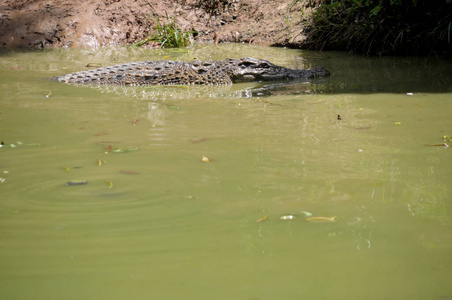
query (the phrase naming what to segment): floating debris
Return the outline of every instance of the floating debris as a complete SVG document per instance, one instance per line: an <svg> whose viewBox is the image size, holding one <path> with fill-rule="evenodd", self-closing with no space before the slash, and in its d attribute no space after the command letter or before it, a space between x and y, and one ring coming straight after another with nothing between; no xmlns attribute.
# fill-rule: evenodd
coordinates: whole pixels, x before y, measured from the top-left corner
<svg viewBox="0 0 452 300"><path fill-rule="evenodd" d="M120 148L111 150L111 152L118 153L125 153L135 151L139 149L136 146L135 148L131 148L125 149Z"/></svg>
<svg viewBox="0 0 452 300"><path fill-rule="evenodd" d="M132 126L136 126L136 124L139 120L140 119L136 119L132 122Z"/></svg>
<svg viewBox="0 0 452 300"><path fill-rule="evenodd" d="M293 220L296 218L295 215L291 214L286 214L288 215L284 215L279 218L284 221Z"/></svg>
<svg viewBox="0 0 452 300"><path fill-rule="evenodd" d="M108 161L99 159L97 162L97 163L99 167L103 165L101 164L106 164L107 162Z"/></svg>
<svg viewBox="0 0 452 300"><path fill-rule="evenodd" d="M305 211L300 211L300 215L301 214L305 217L311 217L313 214L309 212Z"/></svg>
<svg viewBox="0 0 452 300"><path fill-rule="evenodd" d="M427 144L427 146L435 146L446 147L446 148L450 146L446 143L439 143L437 144Z"/></svg>
<svg viewBox="0 0 452 300"><path fill-rule="evenodd" d="M72 180L74 181L70 181L65 184L68 186L82 185L86 185L87 183L87 181L85 180Z"/></svg>
<svg viewBox="0 0 452 300"><path fill-rule="evenodd" d="M70 168L65 167L61 167L61 169L65 170L67 173L71 173L71 172Z"/></svg>
<svg viewBox="0 0 452 300"><path fill-rule="evenodd" d="M112 145L109 145L106 149L104 153L104 154L108 154L112 149Z"/></svg>
<svg viewBox="0 0 452 300"><path fill-rule="evenodd" d="M110 189L113 187L113 183L112 182L107 180L106 183L108 184Z"/></svg>
<svg viewBox="0 0 452 300"><path fill-rule="evenodd" d="M307 221L312 222L323 223L332 222L336 222L336 216L332 216L334 217L312 217L306 218Z"/></svg>
<svg viewBox="0 0 452 300"><path fill-rule="evenodd" d="M201 161L204 162L211 162L211 159L205 156L202 156L202 157Z"/></svg>
<svg viewBox="0 0 452 300"><path fill-rule="evenodd" d="M260 223L265 221L269 219L269 216L267 215L263 217L256 220L257 223Z"/></svg>
<svg viewBox="0 0 452 300"><path fill-rule="evenodd" d="M41 144L36 143L32 143L26 144L20 141L17 141L16 144L6 144L2 141L1 140L0 147L0 148L5 147L15 148L19 146L41 146Z"/></svg>
<svg viewBox="0 0 452 300"><path fill-rule="evenodd" d="M432 144L426 144L426 146L430 146L443 147L448 148L450 145L446 143L436 143ZM444 142L452 142L452 140L451 136L447 135L444 135L442 138Z"/></svg>

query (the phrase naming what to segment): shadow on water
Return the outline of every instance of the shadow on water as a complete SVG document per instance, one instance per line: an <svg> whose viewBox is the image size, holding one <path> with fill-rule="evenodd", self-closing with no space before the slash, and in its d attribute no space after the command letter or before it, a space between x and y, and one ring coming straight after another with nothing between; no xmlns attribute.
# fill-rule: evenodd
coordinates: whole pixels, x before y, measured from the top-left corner
<svg viewBox="0 0 452 300"><path fill-rule="evenodd" d="M314 65L322 65L331 72L331 76L327 78L321 78L308 81L261 83L257 86L247 91L248 95L259 96L286 95L356 93L360 94L379 93L399 93L403 94L410 93L446 93L452 91L452 60L439 57L370 57L351 55L340 52L328 52L318 58L305 57Z"/></svg>

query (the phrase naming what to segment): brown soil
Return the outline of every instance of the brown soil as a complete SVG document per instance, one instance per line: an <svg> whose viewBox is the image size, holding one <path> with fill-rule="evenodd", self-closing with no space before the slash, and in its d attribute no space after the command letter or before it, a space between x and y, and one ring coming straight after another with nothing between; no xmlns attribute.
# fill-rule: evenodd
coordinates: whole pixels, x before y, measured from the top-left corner
<svg viewBox="0 0 452 300"><path fill-rule="evenodd" d="M3 0L0 4L0 47L46 48L57 47L95 47L107 45L118 45L131 44L141 40L154 32L158 16L165 22L167 15L175 18L177 23L182 30L192 30L197 32L195 40L214 42L244 42L257 45L301 47L305 38L302 33L304 21L301 12L302 6L298 3L291 7L293 0L216 0L215 3L224 3L220 7L214 8L199 7L199 3L212 3L210 0L64 0L57 1L45 0Z"/></svg>

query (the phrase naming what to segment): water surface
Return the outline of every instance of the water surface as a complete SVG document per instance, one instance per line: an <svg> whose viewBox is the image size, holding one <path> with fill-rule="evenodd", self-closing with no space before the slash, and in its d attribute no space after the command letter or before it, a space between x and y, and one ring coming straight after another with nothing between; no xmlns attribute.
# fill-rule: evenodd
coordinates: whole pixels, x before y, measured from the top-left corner
<svg viewBox="0 0 452 300"><path fill-rule="evenodd" d="M4 143L0 153L0 293L1 299L213 299L452 299L451 274L452 227L451 220L451 148L428 145L445 143L443 136L452 134L451 61L434 58L372 58L333 52L316 52L237 45L202 46L185 51L161 51L130 48L109 48L93 50L64 49L39 52L0 52L0 138ZM71 86L48 80L54 76L85 69L87 63L98 63L104 66L131 61L166 59L178 60L239 58L245 56L263 58L288 67L309 68L324 64L333 75L324 81L289 83L243 83L225 87L165 87L137 88ZM318 217L336 217L336 222L315 223L307 221L302 212L309 212ZM290 213L297 218L285 222L279 218ZM85 185L65 185L79 180L86 181ZM267 215L267 221L255 222ZM202 162L203 155L211 162Z"/></svg>

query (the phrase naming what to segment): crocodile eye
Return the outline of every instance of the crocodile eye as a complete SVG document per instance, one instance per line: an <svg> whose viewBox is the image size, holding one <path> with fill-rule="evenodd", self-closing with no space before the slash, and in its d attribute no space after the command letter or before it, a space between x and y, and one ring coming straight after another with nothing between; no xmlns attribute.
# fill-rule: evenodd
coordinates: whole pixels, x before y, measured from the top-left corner
<svg viewBox="0 0 452 300"><path fill-rule="evenodd" d="M257 65L256 64L252 62L247 61L241 62L237 65L243 69L253 66Z"/></svg>
<svg viewBox="0 0 452 300"><path fill-rule="evenodd" d="M257 66L260 68L264 68L264 69L272 67L269 65L271 64L265 63L261 63Z"/></svg>

